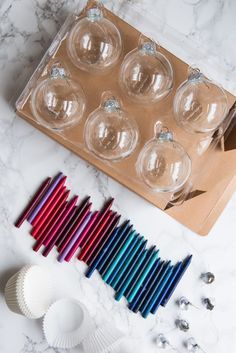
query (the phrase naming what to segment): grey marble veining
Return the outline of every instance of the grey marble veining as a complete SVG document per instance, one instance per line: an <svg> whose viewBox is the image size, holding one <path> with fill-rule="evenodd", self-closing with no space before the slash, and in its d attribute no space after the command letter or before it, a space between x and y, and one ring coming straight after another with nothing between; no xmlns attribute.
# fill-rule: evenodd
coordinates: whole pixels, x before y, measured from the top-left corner
<svg viewBox="0 0 236 353"><path fill-rule="evenodd" d="M41 329L41 321L30 321L9 311L6 306L3 297L3 288L8 277L21 266L27 263L36 263L46 266L51 273L55 288L55 299L65 296L73 296L85 303L97 324L108 316L119 327L126 331L130 338L122 352L153 353L158 352L153 341L158 333L162 332L168 337L172 345L182 353L186 351L183 345L184 340L193 335L207 353L234 353L236 349L236 309L235 305L236 277L235 255L236 243L235 233L236 225L235 210L236 200L234 196L208 237L200 237L192 233L146 202L34 129L14 114L14 98L19 94L70 10L77 6L82 6L85 1L67 0L1 0L0 5L0 189L0 246L1 250L0 263L0 353L23 353L62 352L49 348L43 337ZM112 290L103 283L97 274L90 280L85 279L83 274L85 267L76 260L71 264L57 264L54 252L46 260L31 250L33 242L28 233L27 224L18 230L13 227L13 222L34 190L46 175L54 175L59 169L69 175L69 187L82 196L90 193L96 207L100 207L105 199L111 196L116 198L114 207L125 217L131 217L132 221L137 229L160 247L162 257L176 260L184 257L189 253L193 253L194 261L173 299L165 310L161 309L157 315L146 320L128 311L124 300L119 303L114 301ZM123 18L129 18L132 24L143 30L149 31L149 22L161 19L156 25L160 43L188 62L197 64L211 77L236 94L236 84L234 78L236 62L236 27L234 17L236 6L235 0L143 0L137 1L133 0L113 1L105 0L106 4ZM188 312L181 314L175 304L175 299L184 294L202 310L192 309ZM190 333L180 333L174 326L174 321L180 314L190 322ZM207 312L201 305L202 296L216 297L216 309L212 312ZM214 272L217 281L210 286L204 285L199 279L200 274L207 270ZM148 20L144 22L144 12ZM79 348L70 352L80 352Z"/></svg>

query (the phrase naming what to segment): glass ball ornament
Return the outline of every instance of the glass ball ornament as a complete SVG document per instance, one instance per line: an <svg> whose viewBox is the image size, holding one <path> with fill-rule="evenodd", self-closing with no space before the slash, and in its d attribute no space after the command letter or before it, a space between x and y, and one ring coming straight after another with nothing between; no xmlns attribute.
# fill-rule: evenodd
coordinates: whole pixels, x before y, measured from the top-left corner
<svg viewBox="0 0 236 353"><path fill-rule="evenodd" d="M120 160L128 157L134 152L139 140L139 132L138 127L134 119L129 116L127 112L123 110L120 100L114 96L111 92L105 92L102 97L102 101L100 106L90 114L86 122L84 133L84 137L87 148L98 157L105 160L114 161Z"/></svg>
<svg viewBox="0 0 236 353"><path fill-rule="evenodd" d="M173 104L174 116L178 125L188 132L193 133L212 133L217 129L226 117L228 110L227 97L223 89L213 82L208 79L197 69L190 69L190 74L187 80L180 85L176 92Z"/></svg>
<svg viewBox="0 0 236 353"><path fill-rule="evenodd" d="M145 38L141 34L138 47L127 54L124 59L121 66L119 78L120 85L124 92L132 99L141 103L153 103L162 99L168 95L172 89L173 85L173 70L170 62L159 50L157 44L152 40Z"/></svg>
<svg viewBox="0 0 236 353"><path fill-rule="evenodd" d="M70 58L74 65L81 70L93 73L101 73L106 71L115 65L119 59L123 48L122 43L121 35L117 27L108 19L104 17L104 12L100 3L96 1L89 1L87 7L86 16L79 19L71 30L67 39L67 51Z"/></svg>
<svg viewBox="0 0 236 353"><path fill-rule="evenodd" d="M79 123L83 117L86 106L86 100L85 95L81 86L77 81L68 76L67 72L59 63L55 63L51 68L49 77L40 82L32 92L31 101L31 109L33 114L39 123L44 126L53 130L61 131L71 127Z"/></svg>
<svg viewBox="0 0 236 353"><path fill-rule="evenodd" d="M165 193L173 193L182 189L189 179L191 172L191 160L190 158L182 146L177 142L173 140L173 134L168 129L162 128L159 131L159 127L156 129L154 138L147 142L144 146L139 155L136 166L138 174L145 184L156 192Z"/></svg>

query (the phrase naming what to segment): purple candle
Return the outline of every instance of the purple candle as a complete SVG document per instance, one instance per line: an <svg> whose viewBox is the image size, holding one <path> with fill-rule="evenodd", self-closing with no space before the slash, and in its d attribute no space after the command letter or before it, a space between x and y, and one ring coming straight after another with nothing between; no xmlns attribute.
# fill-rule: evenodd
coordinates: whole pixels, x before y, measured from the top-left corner
<svg viewBox="0 0 236 353"><path fill-rule="evenodd" d="M89 212L89 213L86 217L84 221L78 229L77 231L71 240L60 255L58 256L58 260L59 262L63 262L70 251L78 239L85 228L89 222L92 214L92 212Z"/></svg>
<svg viewBox="0 0 236 353"><path fill-rule="evenodd" d="M29 223L33 223L32 222L35 218L40 210L41 210L45 203L48 199L56 187L64 176L63 173L59 173L54 179L51 183L50 185L35 208L32 211L27 219Z"/></svg>

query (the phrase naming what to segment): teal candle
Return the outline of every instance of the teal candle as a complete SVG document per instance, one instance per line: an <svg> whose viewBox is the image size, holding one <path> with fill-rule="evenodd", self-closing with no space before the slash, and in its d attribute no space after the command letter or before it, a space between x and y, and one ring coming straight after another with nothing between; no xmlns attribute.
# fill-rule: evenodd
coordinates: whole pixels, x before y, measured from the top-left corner
<svg viewBox="0 0 236 353"><path fill-rule="evenodd" d="M116 288L122 277L128 269L134 258L142 248L146 245L147 241L142 237L138 243L134 248L128 259L121 268L116 275L116 276L112 282L111 284L113 288L117 289Z"/></svg>
<svg viewBox="0 0 236 353"><path fill-rule="evenodd" d="M154 276L151 280L150 284L146 289L142 296L141 297L138 301L135 307L135 312L141 311L140 309L146 302L152 293L154 289L162 274L164 267L165 269L166 263L163 261L161 261L159 266L158 266L157 270L154 275Z"/></svg>
<svg viewBox="0 0 236 353"><path fill-rule="evenodd" d="M144 250L137 263L135 266L135 267L129 275L127 279L124 282L121 287L116 294L115 297L115 298L118 302L122 297L132 281L136 274L139 270L143 264L144 261L147 256L148 252L148 250Z"/></svg>
<svg viewBox="0 0 236 353"><path fill-rule="evenodd" d="M138 274L137 275L132 281L130 285L127 289L125 293L125 297L128 298L134 286L139 278L140 274L141 275L148 264L153 255L156 253L156 246L152 246L148 251L147 256L144 262L139 270Z"/></svg>
<svg viewBox="0 0 236 353"><path fill-rule="evenodd" d="M154 253L147 264L147 265L140 274L137 279L127 299L129 303L132 302L142 284L145 280L148 274L158 257L159 250L158 252Z"/></svg>
<svg viewBox="0 0 236 353"><path fill-rule="evenodd" d="M136 232L134 230L129 236L123 246L120 250L117 255L114 259L114 260L109 266L103 276L102 278L106 283L115 268L122 257L125 253L130 244L133 240L135 236Z"/></svg>
<svg viewBox="0 0 236 353"><path fill-rule="evenodd" d="M137 244L141 241L140 240L139 234L135 234L135 236L133 240L127 249L124 255L120 260L109 278L107 282L109 284L114 288L112 284L112 282L117 274L121 268L126 262L133 250L136 245Z"/></svg>
<svg viewBox="0 0 236 353"><path fill-rule="evenodd" d="M98 267L98 270L102 277L104 275L106 271L109 266L113 261L125 243L129 236L132 232L133 230L133 226L128 224L128 226L124 228L120 234L119 239L111 244L111 246L110 246L106 257Z"/></svg>
<svg viewBox="0 0 236 353"><path fill-rule="evenodd" d="M171 276L173 271L173 266L172 266L168 268L167 267L164 277L160 283L157 286L154 291L152 295L149 299L141 312L143 317L146 318L150 312L158 297L161 292Z"/></svg>
<svg viewBox="0 0 236 353"><path fill-rule="evenodd" d="M181 269L182 263L183 262L180 262L176 264L173 269L172 274L168 281L159 295L156 300L151 310L151 313L154 314L155 314L159 307L161 303L167 292L171 286Z"/></svg>
<svg viewBox="0 0 236 353"><path fill-rule="evenodd" d="M164 266L163 266L161 271L156 278L153 283L142 303L140 306L140 312L143 312L151 299L156 289L160 284L165 277L166 274L171 265L171 261L168 261L164 263Z"/></svg>

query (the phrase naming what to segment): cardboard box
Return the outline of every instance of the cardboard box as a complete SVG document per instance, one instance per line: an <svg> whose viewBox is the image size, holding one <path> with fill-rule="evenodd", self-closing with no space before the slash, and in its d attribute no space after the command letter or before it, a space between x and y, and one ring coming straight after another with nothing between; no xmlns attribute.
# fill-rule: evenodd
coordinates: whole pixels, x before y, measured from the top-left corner
<svg viewBox="0 0 236 353"><path fill-rule="evenodd" d="M236 98L226 91L229 107L229 113L222 127L211 137L206 140L199 135L190 135L178 127L174 121L172 112L173 98L177 88L188 76L188 65L163 48L159 50L171 61L175 75L175 81L172 93L166 98L157 103L147 106L135 104L125 97L118 84L119 67L126 53L137 47L140 34L137 30L106 9L106 16L111 19L122 32L124 44L124 52L118 65L110 72L101 77L81 71L74 66L67 55L66 46L66 37L70 29L78 18L78 14L69 16L33 75L18 101L16 106L17 114L37 128L67 148L128 188L155 205L190 229L199 234L205 235L209 232L236 188L236 129L233 124L233 120L236 114ZM191 179L193 187L185 200L178 200L176 194L173 202L164 195L156 193L146 187L138 177L135 166L138 155L145 142L153 137L153 127L156 120L162 120L174 134L175 139L183 145L192 158L193 170ZM122 100L125 108L137 121L141 134L140 145L132 156L125 160L114 163L105 162L96 158L86 150L83 139L83 130L86 117L100 104L101 94L107 90L113 90ZM56 133L39 124L32 114L30 103L32 91L37 84L47 77L47 70L55 59L61 61L69 71L71 76L79 80L87 96L87 110L82 123L72 129L62 133ZM210 146L201 156L195 151L203 150L205 145Z"/></svg>

